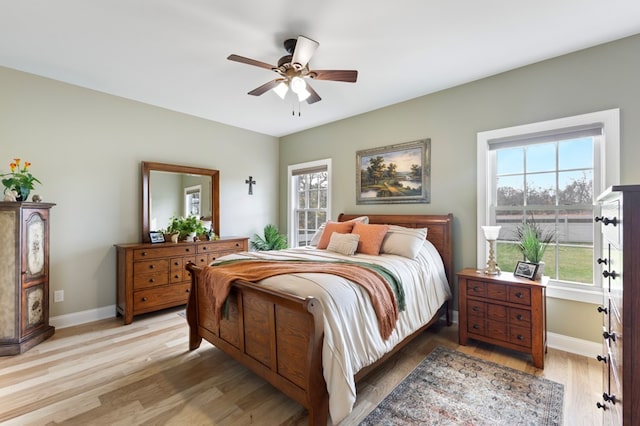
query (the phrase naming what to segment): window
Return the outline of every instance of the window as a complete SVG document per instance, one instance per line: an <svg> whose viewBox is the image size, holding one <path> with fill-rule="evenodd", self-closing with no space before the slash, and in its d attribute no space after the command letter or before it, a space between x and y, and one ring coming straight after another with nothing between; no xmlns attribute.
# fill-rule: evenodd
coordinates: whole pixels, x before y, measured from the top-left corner
<svg viewBox="0 0 640 426"><path fill-rule="evenodd" d="M592 218L597 214L595 199L607 186L618 182L619 168L619 128L618 109L487 132L478 133L478 227L487 224L502 226L496 249L498 265L505 271L513 271L517 260L523 260L517 244L517 227L525 220L534 220L544 232L554 236L544 255L545 272L551 279L551 286L560 289L554 293L550 288L549 295L583 301L595 301L601 286L600 275L594 273L595 258L600 252L600 236ZM486 242L479 232L478 243L478 266L486 264Z"/></svg>
<svg viewBox="0 0 640 426"><path fill-rule="evenodd" d="M289 194L289 211L288 224L290 247L307 246L313 235L321 225L328 220L330 209L330 193L331 159L322 160L289 166L288 170Z"/></svg>
<svg viewBox="0 0 640 426"><path fill-rule="evenodd" d="M202 190L201 185L197 185L193 186L184 188L185 206L185 216L194 215L200 217L200 206L201 194Z"/></svg>

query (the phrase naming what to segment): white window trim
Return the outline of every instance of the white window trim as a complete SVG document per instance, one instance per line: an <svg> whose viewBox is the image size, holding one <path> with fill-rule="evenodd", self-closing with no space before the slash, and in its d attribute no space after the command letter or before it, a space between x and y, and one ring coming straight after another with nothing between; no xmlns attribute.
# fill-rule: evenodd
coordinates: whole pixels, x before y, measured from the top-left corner
<svg viewBox="0 0 640 426"><path fill-rule="evenodd" d="M600 144L600 167L605 173L600 173L601 189L620 183L620 113L619 108L601 111L540 122L481 132L477 133L477 224L476 229L477 251L477 266L480 270L486 267L486 263L488 246L482 232L481 226L486 225L490 214L487 199L490 182L488 174L490 157L489 152L489 141L504 138L570 127L595 123L603 123L604 144ZM576 289L563 285L559 285L552 279L547 289L547 296L589 303L602 303L602 288L586 289ZM594 237L594 250L599 253L600 247L600 239Z"/></svg>
<svg viewBox="0 0 640 426"><path fill-rule="evenodd" d="M291 247L297 239L294 239L295 233L294 215L295 205L295 195L292 191L291 184L293 175L296 170L310 168L326 166L328 176L327 199L327 220L331 220L331 208L332 166L332 161L330 158L291 165L288 166L287 177L287 222L289 247Z"/></svg>

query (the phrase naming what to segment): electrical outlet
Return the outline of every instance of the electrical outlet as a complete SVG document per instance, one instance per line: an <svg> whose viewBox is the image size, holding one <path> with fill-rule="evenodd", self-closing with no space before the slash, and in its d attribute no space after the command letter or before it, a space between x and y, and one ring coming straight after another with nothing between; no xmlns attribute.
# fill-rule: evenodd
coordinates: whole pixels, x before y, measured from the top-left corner
<svg viewBox="0 0 640 426"><path fill-rule="evenodd" d="M58 290L54 291L54 303L63 302L64 300L64 290Z"/></svg>

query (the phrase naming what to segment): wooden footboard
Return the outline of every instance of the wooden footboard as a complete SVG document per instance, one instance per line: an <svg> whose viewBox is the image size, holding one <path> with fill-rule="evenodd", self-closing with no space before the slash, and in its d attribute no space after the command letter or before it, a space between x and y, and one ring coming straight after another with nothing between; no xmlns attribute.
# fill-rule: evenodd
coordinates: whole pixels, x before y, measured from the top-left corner
<svg viewBox="0 0 640 426"><path fill-rule="evenodd" d="M309 424L326 426L328 416L328 394L322 372L322 353L323 327L322 308L315 298L302 298L269 289L244 281L234 282L229 298L228 317L223 318L217 327L213 319L212 303L205 297L205 292L199 279L201 268L190 263L186 268L192 273L192 287L187 308L187 318L190 328L189 350L198 349L203 338L250 369L306 408L309 413Z"/></svg>
<svg viewBox="0 0 640 426"><path fill-rule="evenodd" d="M223 318L217 326L213 318L213 310L199 279L201 268L191 263L186 267L191 272L192 284L187 310L187 318L190 328L190 350L198 348L203 338L250 369L297 402L308 409L310 425L326 426L328 418L328 395L323 375L322 358L323 326L323 314L319 301L312 297L304 298L299 297L244 281L234 281L229 298L228 317ZM429 229L427 237L440 252L451 284L453 254L451 229L453 217L449 215L369 215L370 223L385 223L411 227L425 227ZM428 324L398 344L395 348L376 363L360 371L356 376L357 381L410 341L420 332L446 314L447 322L452 323L448 300ZM339 221L350 220L358 215L340 215Z"/></svg>

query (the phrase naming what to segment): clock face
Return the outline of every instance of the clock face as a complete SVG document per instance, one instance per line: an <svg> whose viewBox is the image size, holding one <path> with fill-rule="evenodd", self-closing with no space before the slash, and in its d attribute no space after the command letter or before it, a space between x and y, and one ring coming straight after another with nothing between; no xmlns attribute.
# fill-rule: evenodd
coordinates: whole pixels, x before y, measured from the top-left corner
<svg viewBox="0 0 640 426"><path fill-rule="evenodd" d="M44 269L44 261L45 257L44 248L44 222L39 216L35 215L27 224L27 266L29 275L38 275L42 273Z"/></svg>

